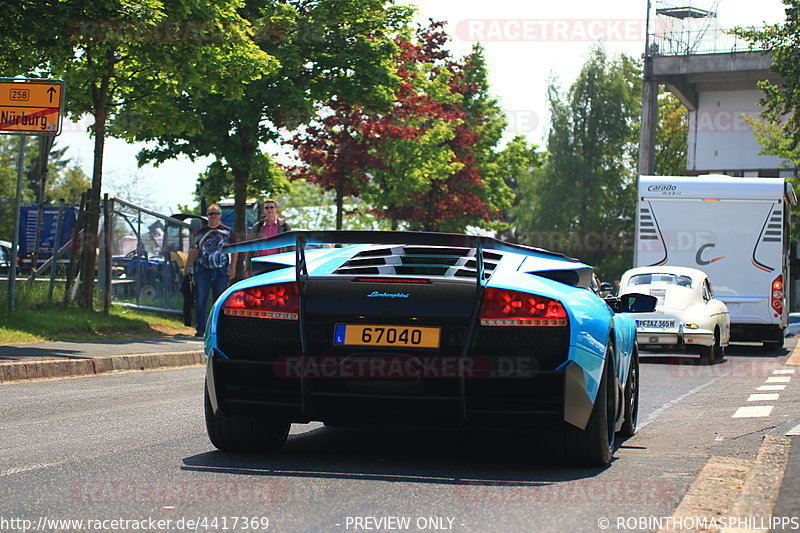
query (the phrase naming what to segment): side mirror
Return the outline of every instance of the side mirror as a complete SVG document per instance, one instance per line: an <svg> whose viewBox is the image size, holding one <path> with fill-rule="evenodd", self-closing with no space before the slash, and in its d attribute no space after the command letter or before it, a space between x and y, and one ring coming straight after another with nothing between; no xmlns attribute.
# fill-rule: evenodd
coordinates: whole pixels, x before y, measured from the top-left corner
<svg viewBox="0 0 800 533"><path fill-rule="evenodd" d="M654 296L637 293L630 293L614 298L606 298L605 300L615 313L638 313L651 312L655 310L658 299Z"/></svg>

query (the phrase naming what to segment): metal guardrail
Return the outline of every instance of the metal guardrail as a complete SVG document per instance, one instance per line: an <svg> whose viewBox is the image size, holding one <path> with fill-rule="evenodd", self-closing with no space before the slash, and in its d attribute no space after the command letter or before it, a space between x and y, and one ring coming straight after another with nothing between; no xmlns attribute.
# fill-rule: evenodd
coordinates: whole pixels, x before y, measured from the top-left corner
<svg viewBox="0 0 800 533"><path fill-rule="evenodd" d="M755 44L731 34L730 30L720 29L708 29L706 30L678 30L652 34L652 43L650 52L654 56L669 56L749 52L763 51L767 50L763 45Z"/></svg>

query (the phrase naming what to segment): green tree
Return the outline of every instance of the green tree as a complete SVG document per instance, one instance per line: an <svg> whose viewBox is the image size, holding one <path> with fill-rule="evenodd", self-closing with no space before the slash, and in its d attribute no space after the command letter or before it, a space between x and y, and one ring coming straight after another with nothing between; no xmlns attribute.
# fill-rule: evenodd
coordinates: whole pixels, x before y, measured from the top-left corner
<svg viewBox="0 0 800 533"><path fill-rule="evenodd" d="M289 190L282 195L280 208L281 216L286 217L294 229L319 230L337 229L354 230L389 230L389 224L387 220L377 218L368 213L369 207L360 198L347 196L343 198L342 208L346 215L341 222L341 226L337 228L337 195L335 191L325 189L316 183L308 182L302 179L298 179L291 182Z"/></svg>
<svg viewBox="0 0 800 533"><path fill-rule="evenodd" d="M764 93L764 97L761 102L765 107L762 116L768 122L781 125L782 133L790 139L789 143L767 141L766 150L778 150L767 152L771 155L781 155L781 153L796 154L800 148L800 63L797 58L800 48L800 0L784 0L786 19L783 23L770 25L760 28L735 28L733 33L750 41L753 46L772 53L772 63L771 70L782 77L779 85L766 81L759 82L759 86Z"/></svg>
<svg viewBox="0 0 800 533"><path fill-rule="evenodd" d="M19 137L14 135L0 135L0 239L11 240L14 223L14 209L16 197L17 163L19 149ZM90 185L81 169L77 166L69 167L69 159L64 158L65 149L56 149L50 153L47 185L45 192L45 205L50 204L64 197L69 206L72 196L63 196L56 183L66 183L65 179L77 188L77 198L72 205L77 205L81 193L86 191ZM38 202L40 181L39 174L39 153L36 142L30 142L30 137L26 145L25 164L23 172L22 203ZM74 172L84 177L79 185L73 177L67 175ZM54 196L54 190L58 195Z"/></svg>
<svg viewBox="0 0 800 533"><path fill-rule="evenodd" d="M401 87L398 103L389 114L378 116L372 127L372 134L381 141L373 147L373 154L381 163L379 167L371 170L368 175L370 179L362 187L362 196L368 204L375 206L380 217L390 219L392 231L397 229L401 220L408 220L410 211L416 207L411 198L427 192L433 182L445 180L462 167L449 143L455 136L455 128L461 121L443 116L443 105L457 105L462 97L451 92L448 84L450 73L439 69L430 64L417 64L413 58L401 69L408 75ZM414 229L422 229L418 224ZM421 209L426 212L427 205Z"/></svg>
<svg viewBox="0 0 800 533"><path fill-rule="evenodd" d="M476 141L472 146L472 153L486 192L483 197L492 211L503 213L515 203L516 191L516 175L523 169L540 164L535 153L535 146L528 146L522 137L516 137L503 148L500 147L500 141L508 124L504 113L496 97L492 95L484 49L479 43L473 45L471 53L464 59L462 72L465 80L462 86L466 88L461 106L466 116L465 121L467 127L477 135ZM507 217L503 215L504 223Z"/></svg>
<svg viewBox="0 0 800 533"><path fill-rule="evenodd" d="M403 26L410 15L408 8L394 6L392 0L290 0L279 2L268 0L250 0L241 7L239 14L251 22L255 40L265 54L276 59L276 68L265 70L261 79L242 86L242 94L235 99L210 92L187 95L174 99L183 127L178 130L167 128L161 131L134 123L127 132L129 139L156 141L157 146L140 153L140 161L160 162L183 153L193 158L206 155L215 156L217 160L210 170L206 180L215 187L231 185L235 203L235 232L241 236L245 231L245 204L249 189L271 194L285 186L282 174L274 171L274 163L262 148L263 144L279 140L283 131L292 130L309 121L319 103L345 96L353 103L373 108L389 106L396 82L391 59L394 52L393 33Z"/></svg>
<svg viewBox="0 0 800 533"><path fill-rule="evenodd" d="M510 141L496 159L496 165L504 180L514 197L512 204L504 213L504 221L509 226L502 230L501 236L507 239L515 241L520 241L519 228L532 227L533 222L531 217L533 212L531 201L535 192L534 182L537 175L535 171L543 165L545 158L545 154L537 152L537 146L528 144L524 136L519 135Z"/></svg>
<svg viewBox="0 0 800 533"><path fill-rule="evenodd" d="M775 122L760 118L745 116L744 118L756 136L762 148L759 154L777 156L787 160L790 166L796 167L800 167L800 146L795 146L791 134L787 131L785 122Z"/></svg>
<svg viewBox="0 0 800 533"><path fill-rule="evenodd" d="M688 111L675 96L663 90L658 99L659 115L657 126L654 166L656 175L685 175L687 166Z"/></svg>
<svg viewBox="0 0 800 533"><path fill-rule="evenodd" d="M370 180L361 184L363 197L375 206L377 216L391 219L394 229L404 220L415 230L461 232L471 225L499 227L497 219L501 210L510 204L512 195L497 166L497 145L506 122L497 102L489 93L488 75L481 46L474 47L471 54L460 60L453 59L446 47L448 41L442 22L431 22L428 26L419 28L413 40L408 34L398 41L401 52L397 57L398 74L402 80L395 105L389 113L379 113L367 118L366 132L373 144L372 155L380 162L370 171Z"/></svg>
<svg viewBox="0 0 800 533"><path fill-rule="evenodd" d="M30 161L25 175L26 179L24 186L31 192L30 197L38 204L42 191L44 195L43 202L46 206L53 200L47 193L49 187L53 180L59 177L68 166L70 159L64 157L68 147L60 148L52 147L46 156L46 168L41 164L42 151L47 149L50 139L39 135L37 142L29 143L26 149L26 156ZM45 187L44 191L41 190L43 179ZM88 184L82 191L88 190Z"/></svg>
<svg viewBox="0 0 800 533"><path fill-rule="evenodd" d="M49 180L46 195L50 203L58 202L59 200L64 199L66 205L78 206L80 202L81 194L91 187L91 180L79 165L73 164L57 174L54 179Z"/></svg>
<svg viewBox="0 0 800 533"><path fill-rule="evenodd" d="M17 58L9 54L0 55L5 72L50 74L66 81L66 109L74 118L90 113L94 119L92 130L95 142L91 192L88 205L87 234L96 236L99 224L105 136L127 129L123 121L134 117L142 128L145 122L167 134L176 127L180 118L172 106L172 98L193 93L198 87L230 96L241 92L243 84L274 68L274 61L251 42L248 24L237 15L238 0L176 0L171 2L128 0L65 0L57 3L22 0L11 19L1 18L0 33L13 49L22 49L28 46L42 53L23 54ZM96 243L89 243L82 252L80 305L91 308L96 257Z"/></svg>
<svg viewBox="0 0 800 533"><path fill-rule="evenodd" d="M632 59L624 55L609 60L603 48L595 48L564 98L553 83L548 91L552 118L547 147L549 155L541 173L532 180L534 200L529 225L519 229L535 235L540 242L544 235L549 242L593 265L605 276L616 276L631 264L631 251L619 242L625 232L630 231L631 221L622 219L622 212L632 213L633 207L634 163L631 156L640 109L640 69Z"/></svg>

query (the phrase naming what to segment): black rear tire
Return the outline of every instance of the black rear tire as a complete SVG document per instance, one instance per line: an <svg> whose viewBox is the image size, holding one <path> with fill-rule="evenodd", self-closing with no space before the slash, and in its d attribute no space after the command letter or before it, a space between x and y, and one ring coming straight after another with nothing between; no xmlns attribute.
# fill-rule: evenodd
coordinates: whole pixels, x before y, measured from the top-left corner
<svg viewBox="0 0 800 533"><path fill-rule="evenodd" d="M784 347L784 339L783 337L778 341L767 341L763 342L763 346L765 350L771 351L775 351Z"/></svg>
<svg viewBox="0 0 800 533"><path fill-rule="evenodd" d="M585 430L568 425L563 429L564 444L563 451L567 454L565 458L570 462L577 465L599 467L608 465L612 459L615 441L615 419L617 411L617 397L614 372L613 347L609 346L606 352L606 359L603 373L594 406Z"/></svg>
<svg viewBox="0 0 800 533"><path fill-rule="evenodd" d="M206 428L210 440L215 447L221 450L231 452L273 452L280 451L284 445L290 428L290 422L246 413L235 413L227 414L220 410L214 415L207 388L204 400Z"/></svg>
<svg viewBox="0 0 800 533"><path fill-rule="evenodd" d="M627 380L624 393L624 407L625 405L624 421L619 433L623 437L629 437L634 435L636 431L638 420L639 394L639 363L638 348L634 346Z"/></svg>

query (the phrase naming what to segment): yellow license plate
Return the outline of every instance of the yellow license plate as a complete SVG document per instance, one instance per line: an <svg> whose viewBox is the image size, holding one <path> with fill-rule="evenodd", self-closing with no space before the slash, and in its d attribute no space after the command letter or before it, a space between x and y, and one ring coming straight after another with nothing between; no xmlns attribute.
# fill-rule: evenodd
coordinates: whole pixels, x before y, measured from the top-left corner
<svg viewBox="0 0 800 533"><path fill-rule="evenodd" d="M372 325L339 324L335 326L334 345L399 347L416 348L438 348L440 344L440 327L428 327L385 325Z"/></svg>

